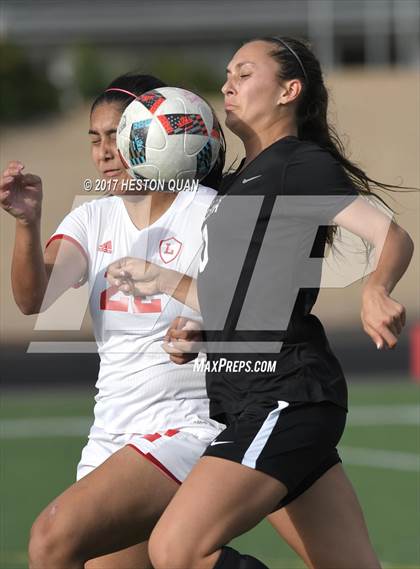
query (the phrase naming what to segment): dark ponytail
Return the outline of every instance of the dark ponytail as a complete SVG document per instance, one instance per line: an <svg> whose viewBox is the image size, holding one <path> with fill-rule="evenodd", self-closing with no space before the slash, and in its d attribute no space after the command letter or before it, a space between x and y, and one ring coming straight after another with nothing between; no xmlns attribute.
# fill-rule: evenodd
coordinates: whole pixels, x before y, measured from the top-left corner
<svg viewBox="0 0 420 569"><path fill-rule="evenodd" d="M387 208L389 207L383 199L375 193L372 189L391 190L404 187L383 183L371 178L360 168L345 156L345 149L335 129L328 121L328 92L325 85L320 64L308 45L302 41L288 37L261 37L250 41L263 41L273 44L273 49L269 54L279 63L279 70L278 75L281 80L300 79L303 87L297 106L298 139L314 142L324 149L328 150L331 154L343 167L352 184L360 194L374 196L382 202ZM330 246L337 228L332 226L328 230L327 241Z"/></svg>

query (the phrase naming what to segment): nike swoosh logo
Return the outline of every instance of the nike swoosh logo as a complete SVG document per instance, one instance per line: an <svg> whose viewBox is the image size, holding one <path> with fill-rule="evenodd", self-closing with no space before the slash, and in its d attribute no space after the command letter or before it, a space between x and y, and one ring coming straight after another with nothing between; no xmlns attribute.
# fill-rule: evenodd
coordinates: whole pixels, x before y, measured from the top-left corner
<svg viewBox="0 0 420 569"><path fill-rule="evenodd" d="M259 175L252 177L247 179L247 178L242 179L242 183L244 184L256 179L260 178L263 175Z"/></svg>
<svg viewBox="0 0 420 569"><path fill-rule="evenodd" d="M210 445L210 446L214 446L222 444L227 444L235 442L233 441L213 441Z"/></svg>

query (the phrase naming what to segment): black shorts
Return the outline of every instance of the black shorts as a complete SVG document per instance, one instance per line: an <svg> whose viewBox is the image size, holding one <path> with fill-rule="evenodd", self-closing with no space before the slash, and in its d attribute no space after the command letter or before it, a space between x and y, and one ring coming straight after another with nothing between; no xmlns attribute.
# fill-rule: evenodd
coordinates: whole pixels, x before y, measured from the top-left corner
<svg viewBox="0 0 420 569"><path fill-rule="evenodd" d="M306 490L330 468L341 461L336 448L344 429L347 413L345 409L328 401L316 403L301 403L280 401L270 406L250 407L237 416L230 416L227 421L228 426L207 448L203 455L222 458L236 462L265 473L281 481L289 491L277 507L282 508Z"/></svg>

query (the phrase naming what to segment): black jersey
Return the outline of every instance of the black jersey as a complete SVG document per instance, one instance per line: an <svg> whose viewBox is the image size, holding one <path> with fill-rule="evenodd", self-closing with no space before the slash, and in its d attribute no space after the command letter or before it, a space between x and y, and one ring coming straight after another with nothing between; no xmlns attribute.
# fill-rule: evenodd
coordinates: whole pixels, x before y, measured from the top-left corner
<svg viewBox="0 0 420 569"><path fill-rule="evenodd" d="M341 166L329 153L316 145L290 136L276 142L262 152L238 174L227 176L220 192L209 209L203 225L203 234L206 245L198 278L198 296L204 323L209 362L206 377L212 417L219 417L223 414L237 414L252 403L271 404L273 400L300 401L332 401L347 408L347 391L341 366L331 350L322 325L318 319L310 313L318 295L328 222L358 195ZM247 361L246 371L238 373L239 365L221 372L221 359L236 362ZM254 365L258 362L275 361L275 370L262 372Z"/></svg>

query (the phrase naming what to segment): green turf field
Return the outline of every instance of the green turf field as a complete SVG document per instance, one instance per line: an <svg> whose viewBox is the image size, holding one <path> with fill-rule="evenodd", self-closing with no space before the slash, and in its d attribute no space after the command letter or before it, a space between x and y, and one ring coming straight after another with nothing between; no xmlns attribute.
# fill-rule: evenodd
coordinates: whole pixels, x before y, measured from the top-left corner
<svg viewBox="0 0 420 569"><path fill-rule="evenodd" d="M420 569L420 482L419 463L420 439L420 387L409 383L408 379L397 383L349 383L351 410L346 431L341 444L345 467L356 489L364 509L373 542L385 568ZM0 437L0 481L1 499L0 566L4 569L18 569L26 567L26 545L30 526L39 511L74 480L75 468L89 423L92 409L92 393L62 391L54 393L38 391L31 394L27 391L3 393L1 404ZM267 524L263 524L237 540L242 551L256 554L272 569L299 568L304 566Z"/></svg>

